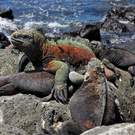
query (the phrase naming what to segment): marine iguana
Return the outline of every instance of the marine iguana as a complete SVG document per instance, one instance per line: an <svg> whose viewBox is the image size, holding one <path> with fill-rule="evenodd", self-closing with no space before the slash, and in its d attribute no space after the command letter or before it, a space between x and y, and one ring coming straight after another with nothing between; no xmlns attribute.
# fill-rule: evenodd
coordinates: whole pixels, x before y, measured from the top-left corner
<svg viewBox="0 0 135 135"><path fill-rule="evenodd" d="M108 83L104 73L104 67L101 61L95 58L94 58L89 62L88 66L87 71L85 74L85 78L83 83L79 89L75 92L71 98L69 103L70 107L71 115L73 119L80 127L82 131L84 131L99 125L108 124L115 122L116 122L116 114L114 114L115 107L114 106L115 92L111 91ZM110 110L110 111L108 115L108 110Z"/></svg>
<svg viewBox="0 0 135 135"><path fill-rule="evenodd" d="M32 63L36 70L44 70L55 74L54 94L56 101L59 101L63 103L66 103L68 98L67 85L68 76L69 72L69 65L75 67L76 69L80 67L80 65L87 65L87 63L92 59L90 58L95 58L95 54L93 52L87 45L79 43L80 42L73 42L67 41L63 42L63 40L59 40L59 42L55 42L47 41L43 35L37 31L29 30L21 30L14 32L11 37L12 42L16 49L20 50L26 54L26 56L24 56L24 61L29 59ZM26 64L28 62L21 62Z"/></svg>
<svg viewBox="0 0 135 135"><path fill-rule="evenodd" d="M109 60L109 61L117 67L125 70L128 70L129 67L135 65L135 54L134 54L131 52L123 48L115 47L109 47L102 45L103 44L97 41L92 41L91 43L91 47L97 57L102 60L105 59Z"/></svg>
<svg viewBox="0 0 135 135"><path fill-rule="evenodd" d="M96 58L92 58L90 62L88 64L87 70L85 74L85 78L83 83L79 89L74 93L69 102L69 106L71 114L72 120L68 121L67 122L63 124L61 131L67 135L71 133L75 135L81 134L83 132L96 126L107 125L122 122L119 112L117 110L117 104L115 104L115 100L117 96L115 92L118 90L113 84L108 82L105 76L104 66L102 62ZM74 126L74 129L70 128Z"/></svg>
<svg viewBox="0 0 135 135"><path fill-rule="evenodd" d="M40 72L34 71L30 71L26 73L25 72L14 74L6 76L0 76L0 96L11 95L13 95L19 93L31 94L35 95L39 97L43 97L48 96L51 92L52 87L53 89L54 81L54 75L53 75L49 73L44 71Z"/></svg>
<svg viewBox="0 0 135 135"><path fill-rule="evenodd" d="M134 71L135 67L135 54L131 52L130 51L123 48L117 47L108 47L101 44L103 43L96 41L92 41L91 43L91 47L92 49L95 53L96 57L103 61L104 64L108 67L116 72L119 71L115 69L115 66L119 68L127 71L132 75L132 79L129 81L131 81L131 85L132 87L135 83L135 69Z"/></svg>

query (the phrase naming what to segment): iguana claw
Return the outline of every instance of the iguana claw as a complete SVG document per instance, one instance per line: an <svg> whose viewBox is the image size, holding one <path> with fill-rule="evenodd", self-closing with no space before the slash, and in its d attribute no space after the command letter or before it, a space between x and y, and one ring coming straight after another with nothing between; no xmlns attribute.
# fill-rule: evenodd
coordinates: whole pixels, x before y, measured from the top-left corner
<svg viewBox="0 0 135 135"><path fill-rule="evenodd" d="M68 93L67 88L67 84L63 83L65 84L59 84L54 86L55 91L54 92L54 97L57 102L62 102L60 103L66 104L68 100Z"/></svg>

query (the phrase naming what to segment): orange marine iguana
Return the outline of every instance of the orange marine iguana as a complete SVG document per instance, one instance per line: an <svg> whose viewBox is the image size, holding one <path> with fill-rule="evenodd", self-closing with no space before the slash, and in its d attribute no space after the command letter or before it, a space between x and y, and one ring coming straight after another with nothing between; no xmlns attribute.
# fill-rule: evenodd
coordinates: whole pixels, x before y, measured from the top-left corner
<svg viewBox="0 0 135 135"><path fill-rule="evenodd" d="M75 42L68 42L62 43L62 41L59 41L59 43L54 42L52 43L46 40L45 38L40 32L31 30L20 30L15 32L14 32L11 37L12 42L16 49L17 49L25 53L25 54L32 63L36 70L43 70L48 71L55 74L54 94L55 99L63 103L66 103L67 101L68 94L67 89L67 83L69 72L69 65L71 65L76 68L76 69L80 67L80 65L87 65L87 64L91 59L95 57L95 55L93 52L87 45Z"/></svg>

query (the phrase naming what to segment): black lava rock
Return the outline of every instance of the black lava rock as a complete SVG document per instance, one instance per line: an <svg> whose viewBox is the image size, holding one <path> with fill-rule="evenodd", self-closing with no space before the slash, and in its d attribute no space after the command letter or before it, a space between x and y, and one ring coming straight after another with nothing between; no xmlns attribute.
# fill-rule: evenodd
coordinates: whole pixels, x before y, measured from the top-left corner
<svg viewBox="0 0 135 135"><path fill-rule="evenodd" d="M0 17L9 19L13 20L14 18L12 9L8 8L3 9L2 7L0 10Z"/></svg>
<svg viewBox="0 0 135 135"><path fill-rule="evenodd" d="M4 34L5 33L0 32L0 49L4 49L6 47L10 45L10 41L9 40Z"/></svg>
<svg viewBox="0 0 135 135"><path fill-rule="evenodd" d="M102 26L103 30L110 32L120 32L118 33L125 32L131 32L135 31L135 6L117 6L115 7L114 7L108 12L105 20Z"/></svg>

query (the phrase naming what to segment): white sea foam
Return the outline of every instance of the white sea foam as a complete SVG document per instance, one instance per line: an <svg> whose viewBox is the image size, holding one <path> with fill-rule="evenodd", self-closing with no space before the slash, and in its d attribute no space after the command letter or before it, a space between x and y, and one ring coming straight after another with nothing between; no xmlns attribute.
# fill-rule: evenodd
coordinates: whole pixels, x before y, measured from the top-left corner
<svg viewBox="0 0 135 135"><path fill-rule="evenodd" d="M133 35L132 35L131 39L134 40L135 40L135 34Z"/></svg>
<svg viewBox="0 0 135 135"><path fill-rule="evenodd" d="M18 29L17 26L13 21L3 18L0 17L0 31L6 34L6 35L9 34L14 31Z"/></svg>
<svg viewBox="0 0 135 135"><path fill-rule="evenodd" d="M42 27L45 23L42 21L36 22L38 21L29 21L31 22L26 22L24 25L24 29L29 29L33 27L33 26L37 26Z"/></svg>
<svg viewBox="0 0 135 135"><path fill-rule="evenodd" d="M70 26L66 24L63 24L63 25L57 22L50 22L48 25L49 28L64 28Z"/></svg>
<svg viewBox="0 0 135 135"><path fill-rule="evenodd" d="M119 23L126 24L130 23L128 22L130 21L119 20Z"/></svg>

